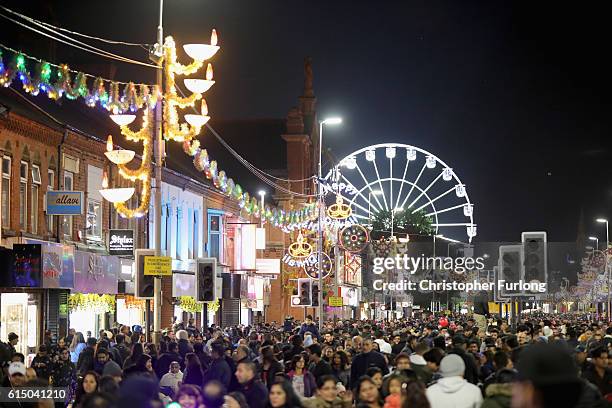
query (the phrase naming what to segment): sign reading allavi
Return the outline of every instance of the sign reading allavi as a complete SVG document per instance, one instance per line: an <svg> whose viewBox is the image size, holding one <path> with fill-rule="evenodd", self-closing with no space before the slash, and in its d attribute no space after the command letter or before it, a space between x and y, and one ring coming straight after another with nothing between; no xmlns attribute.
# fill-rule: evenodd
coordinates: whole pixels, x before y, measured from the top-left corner
<svg viewBox="0 0 612 408"><path fill-rule="evenodd" d="M79 191L48 191L46 194L46 206L45 210L47 215L82 215L84 207L83 198L83 192Z"/></svg>

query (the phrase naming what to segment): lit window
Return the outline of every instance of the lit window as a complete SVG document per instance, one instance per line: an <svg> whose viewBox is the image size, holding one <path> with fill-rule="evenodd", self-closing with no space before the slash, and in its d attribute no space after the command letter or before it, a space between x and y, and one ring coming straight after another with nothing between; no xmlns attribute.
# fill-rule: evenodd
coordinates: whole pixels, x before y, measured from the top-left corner
<svg viewBox="0 0 612 408"><path fill-rule="evenodd" d="M1 213L2 225L5 229L10 227L10 205L11 197L10 193L11 183L11 158L7 156L2 156L2 186L1 209Z"/></svg>
<svg viewBox="0 0 612 408"><path fill-rule="evenodd" d="M54 170L49 169L48 172L48 178L47 191L51 191L54 190L55 180L55 174ZM54 216L52 215L48 215L47 218L47 229L48 233L52 235L54 230ZM45 197L45 206L46 204L46 195Z"/></svg>
<svg viewBox="0 0 612 408"><path fill-rule="evenodd" d="M87 238L97 240L101 240L102 236L102 207L100 202L96 200L88 198L87 203L87 209L86 232Z"/></svg>
<svg viewBox="0 0 612 408"><path fill-rule="evenodd" d="M62 232L65 238L72 239L73 223L72 216L62 216ZM74 186L74 173L68 171L64 171L63 184L63 191L72 191Z"/></svg>
<svg viewBox="0 0 612 408"><path fill-rule="evenodd" d="M24 162L20 162L20 175L19 198L19 225L21 230L26 230L27 226L28 209L27 204L27 194L28 190L27 186L28 180L28 163Z"/></svg>
<svg viewBox="0 0 612 408"><path fill-rule="evenodd" d="M222 213L217 211L208 211L208 244L207 248L209 257L216 257L219 262L223 262L223 236Z"/></svg>
<svg viewBox="0 0 612 408"><path fill-rule="evenodd" d="M38 220L39 194L41 182L41 178L40 169L38 165L32 165L32 178L31 199L30 203L31 203L30 213L31 219L31 231L34 235L38 233Z"/></svg>

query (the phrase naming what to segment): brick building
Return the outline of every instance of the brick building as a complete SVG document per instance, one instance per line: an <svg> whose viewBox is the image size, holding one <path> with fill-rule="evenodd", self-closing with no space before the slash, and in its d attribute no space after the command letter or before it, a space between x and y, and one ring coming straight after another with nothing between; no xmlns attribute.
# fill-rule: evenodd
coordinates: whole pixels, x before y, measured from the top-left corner
<svg viewBox="0 0 612 408"><path fill-rule="evenodd" d="M103 171L108 171L111 185L120 186L127 184L109 166L104 155L106 135L113 134L115 142L126 148L132 148L119 134L118 129L103 111L86 107L82 102L60 101L61 105L49 100L44 96L32 97L12 88L1 88L0 93L0 157L2 161L1 239L0 245L11 248L12 244L37 241L62 243L81 251L106 254L108 230L116 228L134 229L136 247L146 247L152 242L153 220L147 218L124 220L100 195ZM192 271L195 258L211 255L210 239L220 239L222 252L231 248L227 230L212 235L209 229L211 218L218 214L224 225L257 222L241 212L236 202L223 195L195 168L178 143L166 143L167 154L163 177L164 205L168 205L166 230L174 230L166 239L165 253L173 257L179 269L190 263ZM318 134L315 107L316 100L307 80L297 107L291 109L285 119L238 120L213 120L212 125L226 141L255 166L277 177L303 181L286 184L286 188L297 193L309 193L314 190L311 180L315 163L313 154ZM268 187L267 199L284 208L298 208L305 200L293 195L273 191L244 167L207 131L202 140L209 153L227 173L253 194L263 187ZM289 295L283 284L284 264L281 276L265 284L265 308L249 317L281 322L288 313L302 319L304 310L289 307ZM69 291L33 289L39 307L37 312L41 325L37 331L39 339L46 328L61 335L69 324L65 315L44 305L54 305L66 300ZM44 211L46 190L71 190L84 192L85 212L80 216L47 216ZM278 229L266 225L267 247L257 257L280 259L289 243L289 236ZM163 296L162 325L169 326L176 315L173 279L169 276L162 281ZM194 246L183 246L186 230L181 229L196 217L196 227L188 230ZM229 294L236 306L236 293L226 291L228 285L238 286L224 278L223 296ZM25 293L23 288L1 288L0 293ZM218 258L227 258L221 269L230 273L227 266L233 254L222 254ZM132 206L136 206L139 198L138 192L132 200ZM245 308L238 296L238 308ZM180 206L190 202L184 212ZM220 312L216 318L222 324ZM100 320L100 327L108 323ZM240 319L246 315L243 309Z"/></svg>

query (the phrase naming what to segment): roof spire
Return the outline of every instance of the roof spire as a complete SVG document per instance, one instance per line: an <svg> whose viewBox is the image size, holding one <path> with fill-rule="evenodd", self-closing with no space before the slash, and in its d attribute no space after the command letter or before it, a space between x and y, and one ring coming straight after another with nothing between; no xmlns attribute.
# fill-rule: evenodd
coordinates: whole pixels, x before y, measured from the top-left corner
<svg viewBox="0 0 612 408"><path fill-rule="evenodd" d="M304 61L304 84L303 97L314 97L313 84L312 57L306 57Z"/></svg>

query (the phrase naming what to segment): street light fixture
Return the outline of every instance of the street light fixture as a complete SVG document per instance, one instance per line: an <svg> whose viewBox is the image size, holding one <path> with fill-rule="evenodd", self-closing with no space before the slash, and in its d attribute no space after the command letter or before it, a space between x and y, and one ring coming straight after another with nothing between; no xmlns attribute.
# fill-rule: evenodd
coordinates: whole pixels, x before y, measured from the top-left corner
<svg viewBox="0 0 612 408"><path fill-rule="evenodd" d="M599 250L599 244L598 246L599 239L597 237L591 236L589 237L588 238L588 239L596 242L595 245L595 250Z"/></svg>
<svg viewBox="0 0 612 408"><path fill-rule="evenodd" d="M323 231L322 220L324 212L323 208L324 204L322 185L320 181L322 178L322 151L323 127L325 124L330 125L337 125L342 123L342 118L338 117L331 117L320 121L319 126L318 167L318 199L319 203L318 226L318 243L317 247L318 263L318 270L319 290L318 294L319 306L319 331L323 331L323 258L322 254L323 242Z"/></svg>

